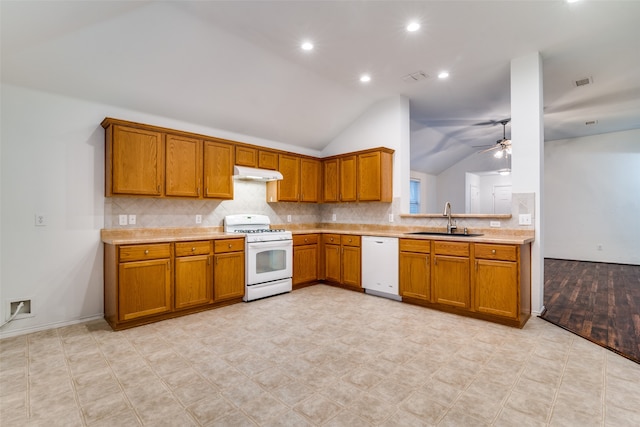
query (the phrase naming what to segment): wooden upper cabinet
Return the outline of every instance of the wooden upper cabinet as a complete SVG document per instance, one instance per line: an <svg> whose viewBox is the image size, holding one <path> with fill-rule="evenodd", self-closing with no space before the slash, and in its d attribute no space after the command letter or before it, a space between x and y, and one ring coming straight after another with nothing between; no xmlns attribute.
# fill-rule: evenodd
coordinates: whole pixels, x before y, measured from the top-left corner
<svg viewBox="0 0 640 427"><path fill-rule="evenodd" d="M275 152L264 150L258 150L258 167L264 169L274 170L278 170L278 154Z"/></svg>
<svg viewBox="0 0 640 427"><path fill-rule="evenodd" d="M256 167L258 162L258 150L254 148L242 146L235 146L235 164L237 165L251 167Z"/></svg>
<svg viewBox="0 0 640 427"><path fill-rule="evenodd" d="M279 165L278 169L283 176L283 180L267 182L267 202L288 201L298 201L300 192L300 158L296 156L284 154L280 154L278 160Z"/></svg>
<svg viewBox="0 0 640 427"><path fill-rule="evenodd" d="M359 201L371 201L392 202L393 195L392 176L392 153L381 150L358 154L357 184Z"/></svg>
<svg viewBox="0 0 640 427"><path fill-rule="evenodd" d="M351 155L349 156L341 157L339 160L339 200L343 202L357 201L357 155Z"/></svg>
<svg viewBox="0 0 640 427"><path fill-rule="evenodd" d="M165 178L166 186L165 195L170 196L193 197L200 197L202 190L202 167L203 163L202 146L202 140L168 134L166 137L166 157Z"/></svg>
<svg viewBox="0 0 640 427"><path fill-rule="evenodd" d="M300 163L300 194L299 201L304 202L320 202L320 188L321 180L320 182L321 162L315 159L301 158Z"/></svg>
<svg viewBox="0 0 640 427"><path fill-rule="evenodd" d="M142 195L159 196L163 195L164 171L164 138L162 133L149 130L115 124L102 123L106 128L106 145L105 168L106 172L105 191L105 196L120 195Z"/></svg>
<svg viewBox="0 0 640 427"><path fill-rule="evenodd" d="M323 160L322 176L323 202L339 202L339 161L336 157L328 160Z"/></svg>
<svg viewBox="0 0 640 427"><path fill-rule="evenodd" d="M229 143L210 141L204 141L204 197L210 198L229 199L233 199L233 178L234 152L234 146Z"/></svg>

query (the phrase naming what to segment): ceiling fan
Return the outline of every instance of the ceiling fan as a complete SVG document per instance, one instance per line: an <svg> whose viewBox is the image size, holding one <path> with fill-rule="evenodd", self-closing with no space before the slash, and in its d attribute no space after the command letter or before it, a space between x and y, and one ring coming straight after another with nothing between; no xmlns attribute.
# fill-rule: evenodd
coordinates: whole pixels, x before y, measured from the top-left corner
<svg viewBox="0 0 640 427"><path fill-rule="evenodd" d="M511 140L506 138L506 124L510 122L510 118L498 121L490 121L481 124L490 124L494 125L500 123L503 127L503 136L501 140L496 141L496 144L489 146L486 145L482 146L473 146L479 148L490 147L478 152L479 153L483 153L491 151L497 151L494 153L494 157L499 158L508 157L512 152L511 144Z"/></svg>

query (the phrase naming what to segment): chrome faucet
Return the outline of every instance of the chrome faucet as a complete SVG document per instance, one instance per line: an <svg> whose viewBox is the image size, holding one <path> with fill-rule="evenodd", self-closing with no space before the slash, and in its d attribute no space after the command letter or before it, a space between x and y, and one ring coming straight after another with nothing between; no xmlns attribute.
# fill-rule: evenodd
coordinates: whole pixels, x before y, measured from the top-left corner
<svg viewBox="0 0 640 427"><path fill-rule="evenodd" d="M443 215L448 217L447 229L447 233L452 235L457 228L456 222L452 221L451 214L451 205L449 201L445 203Z"/></svg>

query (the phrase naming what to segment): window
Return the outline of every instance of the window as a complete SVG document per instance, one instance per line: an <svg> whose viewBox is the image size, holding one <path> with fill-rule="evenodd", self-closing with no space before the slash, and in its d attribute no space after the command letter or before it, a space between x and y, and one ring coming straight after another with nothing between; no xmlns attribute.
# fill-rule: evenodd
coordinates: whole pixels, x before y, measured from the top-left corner
<svg viewBox="0 0 640 427"><path fill-rule="evenodd" d="M416 179L410 179L410 213L420 213L420 180Z"/></svg>

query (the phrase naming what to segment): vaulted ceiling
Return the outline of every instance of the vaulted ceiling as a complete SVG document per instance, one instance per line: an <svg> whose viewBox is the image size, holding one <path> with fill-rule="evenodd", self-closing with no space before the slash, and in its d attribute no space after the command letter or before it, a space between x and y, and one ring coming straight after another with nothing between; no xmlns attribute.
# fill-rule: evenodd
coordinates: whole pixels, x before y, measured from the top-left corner
<svg viewBox="0 0 640 427"><path fill-rule="evenodd" d="M640 1L625 1L481 1L15 1L1 1L2 82L123 107L206 126L259 137L314 150L320 150L376 101L403 94L411 101L412 169L436 174L458 160L476 152L476 145L494 144L502 135L501 125L481 124L510 117L509 70L511 59L539 50L544 64L545 140L552 140L640 128ZM409 83L402 77L420 71L427 75L425 79ZM420 30L410 33L404 28L411 19L421 24ZM313 41L315 48L308 52L299 48L303 39ZM363 72L371 75L371 82L363 84L358 79ZM590 78L590 85L576 87L575 80ZM446 69L451 76L438 80L437 74Z"/></svg>

